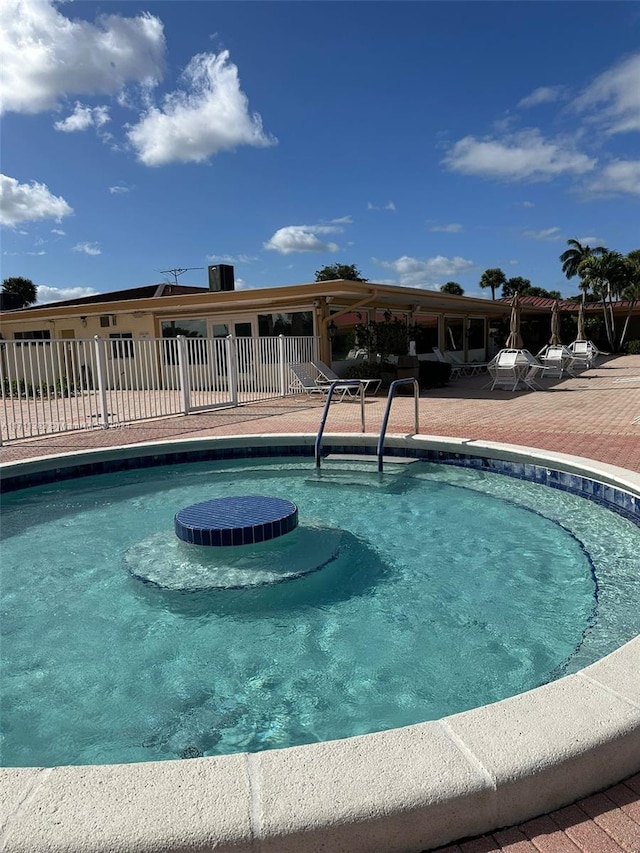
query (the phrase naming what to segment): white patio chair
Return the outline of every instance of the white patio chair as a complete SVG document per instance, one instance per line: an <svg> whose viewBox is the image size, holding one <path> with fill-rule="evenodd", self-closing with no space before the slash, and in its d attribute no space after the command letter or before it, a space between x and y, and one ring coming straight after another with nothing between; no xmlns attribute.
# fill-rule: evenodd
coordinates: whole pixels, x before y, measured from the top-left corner
<svg viewBox="0 0 640 853"><path fill-rule="evenodd" d="M327 382L339 381L341 379L330 367L320 360L312 360L310 363L317 373L316 381ZM361 379L360 381L365 387L365 395L369 393L374 396L381 384L381 379L375 378L370 379ZM350 396L357 396L360 390L355 386L350 386Z"/></svg>
<svg viewBox="0 0 640 853"><path fill-rule="evenodd" d="M538 359L543 366L543 377L554 376L561 378L566 373L574 378L575 374L573 371L574 357L567 347L560 345L550 345L542 349L538 355Z"/></svg>
<svg viewBox="0 0 640 853"><path fill-rule="evenodd" d="M509 390L515 391L523 373L517 362L519 350L502 350L497 355L489 364L488 370L492 378L491 391L497 386L504 386L509 387Z"/></svg>
<svg viewBox="0 0 640 853"><path fill-rule="evenodd" d="M590 341L582 340L575 340L568 347L574 358L574 363L577 367L582 366L588 369L593 366L595 359L599 352L595 346Z"/></svg>

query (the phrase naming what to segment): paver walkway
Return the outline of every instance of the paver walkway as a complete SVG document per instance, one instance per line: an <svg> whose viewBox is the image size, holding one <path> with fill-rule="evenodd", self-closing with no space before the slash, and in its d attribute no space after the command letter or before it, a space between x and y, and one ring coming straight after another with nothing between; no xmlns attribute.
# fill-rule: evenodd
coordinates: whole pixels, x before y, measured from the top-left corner
<svg viewBox="0 0 640 853"><path fill-rule="evenodd" d="M572 378L544 383L545 391L516 393L487 390L487 376L460 378L443 389L422 392L420 403L420 433L505 442L587 457L640 472L640 423L632 423L640 414L640 356L610 357L601 366ZM639 774L610 789L555 812L520 825L442 848L439 853L491 853L495 851L526 853L640 853L640 759L638 755ZM71 433L0 446L0 462L92 448L178 438L243 434L316 433L323 405L320 399L299 396L268 401L239 408L133 424L124 428ZM325 432L358 432L360 428L360 406L355 401L332 405ZM414 405L411 397L398 397L394 402L387 433L412 434L414 430ZM377 434L382 420L385 398L366 398L366 432Z"/></svg>

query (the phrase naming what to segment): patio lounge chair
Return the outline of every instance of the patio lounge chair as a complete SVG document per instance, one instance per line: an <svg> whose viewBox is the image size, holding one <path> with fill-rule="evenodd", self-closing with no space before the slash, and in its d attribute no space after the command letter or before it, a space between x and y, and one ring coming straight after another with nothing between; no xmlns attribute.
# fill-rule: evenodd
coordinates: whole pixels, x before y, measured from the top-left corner
<svg viewBox="0 0 640 853"><path fill-rule="evenodd" d="M327 382L339 381L341 378L327 365L323 362L316 359L310 363L317 373L316 381ZM369 393L374 396L381 384L381 379L362 379L360 380L365 387L365 395ZM360 392L356 386L350 388L351 396L356 396Z"/></svg>
<svg viewBox="0 0 640 853"><path fill-rule="evenodd" d="M438 347L432 347L433 351L439 361L443 363L449 363L452 367L452 371L451 376L458 375L476 375L487 369L488 363L470 362L464 362L456 353L450 352L447 358Z"/></svg>
<svg viewBox="0 0 640 853"><path fill-rule="evenodd" d="M462 366L459 364L455 365L449 360L445 358L439 347L433 347L432 349L438 361L442 363L449 364L451 368L450 377L452 379L463 375Z"/></svg>
<svg viewBox="0 0 640 853"><path fill-rule="evenodd" d="M290 363L289 367L295 378L289 386L290 391L302 390L308 394L319 394L326 395L331 385L331 381L320 380L317 375L317 371L311 363ZM339 399L341 400L347 395L351 396L353 391L359 390L352 385L346 385L344 386L337 386L335 391L339 393Z"/></svg>

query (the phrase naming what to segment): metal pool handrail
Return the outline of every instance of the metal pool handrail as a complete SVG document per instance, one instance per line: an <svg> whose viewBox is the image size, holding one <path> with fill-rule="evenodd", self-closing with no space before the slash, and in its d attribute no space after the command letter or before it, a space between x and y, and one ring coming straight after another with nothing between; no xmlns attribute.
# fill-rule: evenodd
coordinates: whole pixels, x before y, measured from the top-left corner
<svg viewBox="0 0 640 853"><path fill-rule="evenodd" d="M331 402L334 390L338 387L343 388L347 386L359 387L360 394L361 416L361 431L365 433L365 420L364 393L365 387L364 383L356 379L334 381L330 384L315 443L315 457L316 467L319 468L321 463L321 442L328 412Z"/></svg>
<svg viewBox="0 0 640 853"><path fill-rule="evenodd" d="M392 381L390 385L380 434L377 447L378 472L383 472L383 456L384 442L392 401L394 397L396 387L403 384L413 383L414 387L415 421L415 429L414 434L419 433L419 382L414 378L408 377Z"/></svg>

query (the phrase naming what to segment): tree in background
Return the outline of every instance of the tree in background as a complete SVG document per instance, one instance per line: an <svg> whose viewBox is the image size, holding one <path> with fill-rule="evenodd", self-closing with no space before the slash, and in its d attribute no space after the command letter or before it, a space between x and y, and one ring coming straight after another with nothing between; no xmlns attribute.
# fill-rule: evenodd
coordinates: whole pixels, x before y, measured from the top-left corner
<svg viewBox="0 0 640 853"><path fill-rule="evenodd" d="M560 299L561 295L560 291L556 290L548 290L544 288L537 286L530 286L527 291L525 295L530 296L536 296L540 297L556 299Z"/></svg>
<svg viewBox="0 0 640 853"><path fill-rule="evenodd" d="M315 281L319 282L337 280L345 280L362 282L366 282L369 280L363 277L362 274L356 265L337 264L327 265L316 271L315 276Z"/></svg>
<svg viewBox="0 0 640 853"><path fill-rule="evenodd" d="M464 295L464 289L456 282L451 281L444 284L440 287L440 291L446 293L453 295L460 296Z"/></svg>
<svg viewBox="0 0 640 853"><path fill-rule="evenodd" d="M613 302L621 297L628 281L631 262L619 252L605 250L599 254L589 254L579 263L578 272L582 282L581 287L584 295L590 289L602 304L607 340L612 351L616 351L616 343L615 320L613 308Z"/></svg>
<svg viewBox="0 0 640 853"><path fill-rule="evenodd" d="M519 276L508 279L502 290L502 296L506 298L511 297L517 292L520 296L534 296L548 298L561 298L560 292L555 290L550 291L538 286L532 286L529 280Z"/></svg>
<svg viewBox="0 0 640 853"><path fill-rule="evenodd" d="M505 285L507 280L504 272L498 268L492 268L486 270L482 275L479 284L481 288L491 287L492 299L495 300L496 289L497 290Z"/></svg>
<svg viewBox="0 0 640 853"><path fill-rule="evenodd" d="M503 285L502 292L502 297L505 298L513 297L517 293L520 295L529 294L531 287L531 281L520 276L516 276L508 279Z"/></svg>
<svg viewBox="0 0 640 853"><path fill-rule="evenodd" d="M31 280L23 277L10 277L3 280L2 287L2 292L6 294L13 294L15 299L21 302L15 305L16 308L28 307L37 301L37 288Z"/></svg>
<svg viewBox="0 0 640 853"><path fill-rule="evenodd" d="M624 287L620 295L622 299L630 301L627 315L620 339L620 346L621 348L625 340L628 327L632 312L640 299L640 249L636 249L628 253L625 259L626 273L626 279Z"/></svg>
<svg viewBox="0 0 640 853"><path fill-rule="evenodd" d="M562 264L562 270L568 280L580 274L580 268L583 263L591 257L600 255L608 251L605 247L600 246L592 248L588 246L583 246L578 240L570 239L566 241L570 248L561 254L559 258ZM588 286L585 282L582 276L580 276L581 280L580 287L583 303L587 300Z"/></svg>

